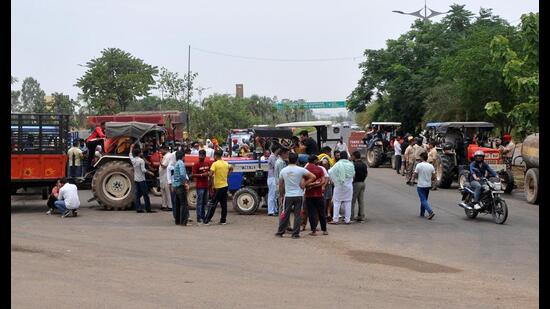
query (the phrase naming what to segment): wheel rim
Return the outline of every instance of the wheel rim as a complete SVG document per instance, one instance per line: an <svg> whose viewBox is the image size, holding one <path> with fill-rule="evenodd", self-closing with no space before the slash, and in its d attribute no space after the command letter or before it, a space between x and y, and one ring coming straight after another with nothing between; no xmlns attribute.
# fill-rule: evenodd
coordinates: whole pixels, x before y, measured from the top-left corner
<svg viewBox="0 0 550 309"><path fill-rule="evenodd" d="M195 188L190 188L188 193L187 196L187 202L189 207L196 207L197 196L197 192Z"/></svg>
<svg viewBox="0 0 550 309"><path fill-rule="evenodd" d="M504 220L506 216L506 211L503 205L503 202L501 201L496 201L493 210L493 217L496 223L502 223Z"/></svg>
<svg viewBox="0 0 550 309"><path fill-rule="evenodd" d="M255 203L255 199L254 198L251 194L247 193L243 193L237 197L237 204L238 208L244 211L250 210L254 208Z"/></svg>
<svg viewBox="0 0 550 309"><path fill-rule="evenodd" d="M103 185L104 191L108 197L113 200L122 200L126 198L130 194L131 188L131 182L128 176L122 173L118 172L111 172L104 178Z"/></svg>
<svg viewBox="0 0 550 309"><path fill-rule="evenodd" d="M374 152L372 150L368 150L370 151L367 151L367 159L368 163L371 163L372 164L374 160Z"/></svg>

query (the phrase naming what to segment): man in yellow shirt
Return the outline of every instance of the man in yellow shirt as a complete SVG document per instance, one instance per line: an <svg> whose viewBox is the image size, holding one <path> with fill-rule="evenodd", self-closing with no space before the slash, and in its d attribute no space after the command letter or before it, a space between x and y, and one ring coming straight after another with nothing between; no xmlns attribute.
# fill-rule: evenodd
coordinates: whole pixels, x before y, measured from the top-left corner
<svg viewBox="0 0 550 309"><path fill-rule="evenodd" d="M226 225L227 209L228 182L227 180L229 175L234 168L226 162L222 160L223 150L217 150L214 155L215 162L211 165L209 173L211 178L213 178L214 198L210 202L210 206L204 222L205 225L208 225L214 215L218 202L221 207L221 213L220 224Z"/></svg>

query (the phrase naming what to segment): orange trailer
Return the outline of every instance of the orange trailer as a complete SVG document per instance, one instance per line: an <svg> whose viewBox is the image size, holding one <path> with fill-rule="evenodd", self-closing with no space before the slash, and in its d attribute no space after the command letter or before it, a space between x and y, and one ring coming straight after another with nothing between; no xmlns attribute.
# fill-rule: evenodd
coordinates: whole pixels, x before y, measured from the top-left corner
<svg viewBox="0 0 550 309"><path fill-rule="evenodd" d="M11 193L15 194L19 188L36 187L42 187L42 192L43 198L47 198L49 188L52 187L57 179L66 177L67 165L68 135L69 115L47 114L11 114Z"/></svg>

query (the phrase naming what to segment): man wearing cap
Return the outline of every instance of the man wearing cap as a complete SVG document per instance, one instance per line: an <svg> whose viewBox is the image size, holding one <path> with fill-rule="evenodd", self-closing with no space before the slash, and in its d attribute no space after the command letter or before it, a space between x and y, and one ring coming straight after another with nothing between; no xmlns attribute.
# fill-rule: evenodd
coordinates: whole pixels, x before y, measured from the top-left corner
<svg viewBox="0 0 550 309"><path fill-rule="evenodd" d="M500 147L503 156L508 160L512 160L514 152L515 146L515 144L513 143L511 135L507 134L505 134L502 139L503 142L501 148Z"/></svg>
<svg viewBox="0 0 550 309"><path fill-rule="evenodd" d="M406 178L406 183L410 185L412 184L412 180L415 162L413 137L409 135L408 140L409 144L406 149L404 155L405 162Z"/></svg>

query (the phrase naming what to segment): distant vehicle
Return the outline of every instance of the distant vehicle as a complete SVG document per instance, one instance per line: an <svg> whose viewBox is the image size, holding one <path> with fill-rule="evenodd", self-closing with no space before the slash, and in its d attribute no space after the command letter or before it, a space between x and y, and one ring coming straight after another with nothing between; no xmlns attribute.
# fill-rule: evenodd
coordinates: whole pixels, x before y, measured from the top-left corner
<svg viewBox="0 0 550 309"><path fill-rule="evenodd" d="M48 114L23 114L16 113L11 115L11 185L10 183L11 194L16 194L18 189L32 187L42 187L42 198L46 200L50 192L57 179L66 177L67 165L67 155L69 123L70 115Z"/></svg>
<svg viewBox="0 0 550 309"><path fill-rule="evenodd" d="M423 135L429 140L435 141L438 156L436 162L436 181L439 187L444 188L449 188L453 181L457 181L462 189L469 178L469 165L476 150L482 150L485 154L485 160L498 175L501 180L502 190L507 193L511 192L514 187L514 180L512 172L507 167L498 149L489 148L488 133L494 128L494 124L487 122L438 122L436 123L428 123Z"/></svg>
<svg viewBox="0 0 550 309"><path fill-rule="evenodd" d="M540 184L539 181L539 133L535 133L530 135L525 138L522 144L521 153L522 158L525 163L525 172L524 189L526 196L527 201L532 204L537 204L539 201Z"/></svg>
<svg viewBox="0 0 550 309"><path fill-rule="evenodd" d="M369 133L365 136L364 141L367 146L367 151L366 155L368 167L377 167L393 160L394 152L393 143L401 124L400 122L373 122L367 126L374 130Z"/></svg>
<svg viewBox="0 0 550 309"><path fill-rule="evenodd" d="M343 141L347 146L351 130L349 126L345 126L341 124L335 124L331 121L305 121L303 122L295 122L279 124L275 126L278 127L291 128L294 134L298 134L302 129L312 129L310 135L317 143L320 150L323 146L328 146L334 149L341 137Z"/></svg>

